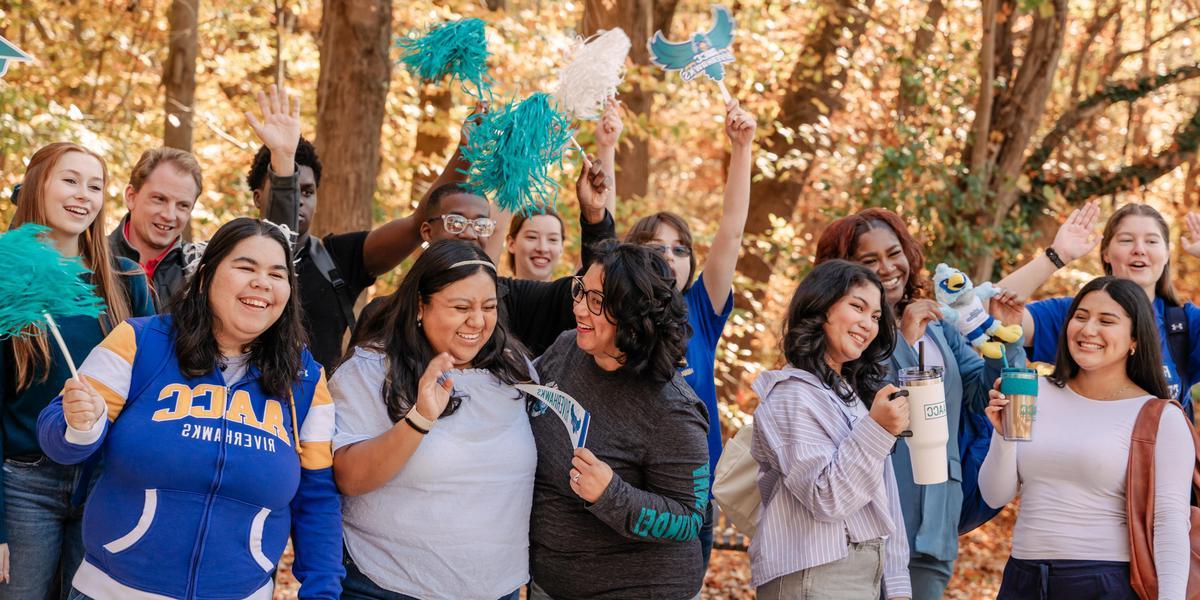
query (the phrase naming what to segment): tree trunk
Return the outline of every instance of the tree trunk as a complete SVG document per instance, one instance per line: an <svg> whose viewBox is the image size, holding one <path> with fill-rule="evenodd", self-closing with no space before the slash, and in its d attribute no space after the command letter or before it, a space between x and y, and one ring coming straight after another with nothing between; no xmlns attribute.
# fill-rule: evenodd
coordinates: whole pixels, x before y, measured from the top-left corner
<svg viewBox="0 0 1200 600"><path fill-rule="evenodd" d="M844 105L841 96L852 62L839 58L839 52L852 57L867 25L874 0L840 0L830 4L787 80L788 93L781 99L777 126L762 137L760 152L778 155L776 176L757 179L751 185L751 202L744 236L750 240L767 238L773 230L772 217L805 224L817 222L817 206L802 206L803 215L793 218L817 150L828 144L821 135L795 135L806 128L819 127L820 118L829 118ZM761 315L774 260L749 244L739 261L737 271L749 279L751 293L735 295L737 307ZM751 332L734 339L738 347L760 352L761 341Z"/></svg>
<svg viewBox="0 0 1200 600"><path fill-rule="evenodd" d="M665 34L673 17L676 0L585 0L581 32L585 38L601 30L609 30L620 27L633 42L630 54L634 66L632 70L652 73L660 69L650 63L649 52L644 41L650 38L656 27L663 29ZM640 135L635 135L627 130L624 136L624 143L617 156L616 189L622 198L633 199L645 196L648 192L650 156L648 139ZM647 120L651 118L652 94L642 89L637 82L636 73L629 73L630 88L621 93L620 100L629 113Z"/></svg>
<svg viewBox="0 0 1200 600"><path fill-rule="evenodd" d="M169 35L167 60L163 66L163 82L165 90L165 104L164 145L191 152L193 144L193 111L195 87L195 70L198 40L197 32L199 0L173 0L168 11Z"/></svg>
<svg viewBox="0 0 1200 600"><path fill-rule="evenodd" d="M996 232L1007 218L1017 199L1017 180L1025 161L1027 148L1044 114L1064 42L1067 14L1066 0L1051 0L1049 14L1038 14L1034 18L1019 66L1003 86L999 86L987 138L972 142L989 144L995 141L997 147L988 169L987 189L992 196L992 202L975 213L963 216L976 224L985 232ZM1010 13L996 33L996 74L999 79L1015 64L1012 48L1012 17ZM996 257L993 253L977 258L972 274L978 281L991 280ZM999 15L1013 7L1013 0L1003 0L999 6L997 20L999 26ZM963 153L964 163L969 165L975 148L968 146ZM989 116L976 115L977 119Z"/></svg>
<svg viewBox="0 0 1200 600"><path fill-rule="evenodd" d="M380 136L391 73L389 54L392 13L390 0L326 0L323 4L320 44L320 68L317 98L317 127L316 146L323 163L322 196L314 222L314 234L370 229L375 182L380 166Z"/></svg>

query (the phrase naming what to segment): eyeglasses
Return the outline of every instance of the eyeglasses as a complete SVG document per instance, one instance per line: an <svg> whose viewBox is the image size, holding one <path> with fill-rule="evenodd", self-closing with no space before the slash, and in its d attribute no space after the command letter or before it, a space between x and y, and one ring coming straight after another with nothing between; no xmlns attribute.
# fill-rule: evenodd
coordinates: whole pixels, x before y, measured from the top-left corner
<svg viewBox="0 0 1200 600"><path fill-rule="evenodd" d="M691 248L685 245L681 245L668 246L660 244L646 244L645 247L660 254L665 258L672 254L677 257L683 258L691 256L692 252Z"/></svg>
<svg viewBox="0 0 1200 600"><path fill-rule="evenodd" d="M576 304L582 301L586 298L586 305L589 312L597 316L603 315L604 301L604 296L601 292L593 290L587 290L583 282L583 278L575 275L572 279L572 286L571 290L573 300Z"/></svg>
<svg viewBox="0 0 1200 600"><path fill-rule="evenodd" d="M483 217L472 220L457 214L445 214L427 219L426 222L432 222L440 219L446 232L453 235L459 235L466 231L467 227L470 226L478 236L485 237L492 235L495 231L496 221L490 218Z"/></svg>

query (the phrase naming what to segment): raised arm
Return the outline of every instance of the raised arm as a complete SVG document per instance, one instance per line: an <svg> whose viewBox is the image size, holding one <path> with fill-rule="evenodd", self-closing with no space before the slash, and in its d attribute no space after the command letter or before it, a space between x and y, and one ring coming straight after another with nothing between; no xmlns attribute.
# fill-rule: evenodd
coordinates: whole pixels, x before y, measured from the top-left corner
<svg viewBox="0 0 1200 600"><path fill-rule="evenodd" d="M623 122L620 115L620 103L614 99L610 99L601 118L597 123L595 133L597 148L597 154L601 168L605 176L605 180L608 189L604 197L604 206L609 213L615 215L616 208L615 159L616 147L623 129Z"/></svg>
<svg viewBox="0 0 1200 600"><path fill-rule="evenodd" d="M736 100L728 107L725 122L725 132L732 144L730 161L724 195L722 216L706 263L703 269L705 286L716 314L722 314L731 289L749 208L752 160L751 155L756 125L756 119L742 108Z"/></svg>

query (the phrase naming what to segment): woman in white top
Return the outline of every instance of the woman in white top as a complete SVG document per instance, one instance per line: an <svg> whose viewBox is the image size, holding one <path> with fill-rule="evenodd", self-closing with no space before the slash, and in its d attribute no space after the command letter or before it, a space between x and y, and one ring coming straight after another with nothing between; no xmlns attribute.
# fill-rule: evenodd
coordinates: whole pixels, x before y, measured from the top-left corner
<svg viewBox="0 0 1200 600"><path fill-rule="evenodd" d="M762 400L755 414L752 453L759 465L758 486L763 502L757 533L750 543L752 582L760 600L829 600L908 599L912 597L907 538L891 456L897 436L909 426L907 393L885 382L885 362L895 342L895 320L884 300L884 289L876 274L861 264L835 259L818 264L796 288L788 310L781 349L789 364L783 369L763 372L753 385Z"/></svg>
<svg viewBox="0 0 1200 600"><path fill-rule="evenodd" d="M1125 484L1132 428L1142 405L1151 398L1169 398L1153 310L1145 293L1132 281L1103 276L1086 285L1070 305L1068 322L1059 337L1055 372L1039 382L1033 441L1008 443L1000 434L1000 411L1009 401L993 389L987 414L997 428L979 477L983 499L993 507L1004 506L1020 492L1022 501L1013 536L1012 555L1005 569L998 598L1073 598L1138 599L1130 584ZM1184 598L1189 569L1189 491L1195 453L1187 421L1180 411L1169 408L1162 413L1155 452L1153 548L1160 598Z"/></svg>
<svg viewBox="0 0 1200 600"><path fill-rule="evenodd" d="M334 477L343 496L346 577L342 599L493 600L518 598L517 590L528 580L529 529L536 451L523 397L512 385L532 379L523 348L497 320L496 268L481 248L470 242L447 240L432 244L417 260L398 289L359 327L359 342L329 383L338 411L334 450Z"/></svg>

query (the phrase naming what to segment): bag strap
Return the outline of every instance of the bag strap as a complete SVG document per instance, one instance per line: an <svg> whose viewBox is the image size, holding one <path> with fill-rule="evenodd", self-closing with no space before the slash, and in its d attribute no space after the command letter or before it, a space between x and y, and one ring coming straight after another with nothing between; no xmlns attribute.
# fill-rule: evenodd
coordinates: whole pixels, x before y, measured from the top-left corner
<svg viewBox="0 0 1200 600"><path fill-rule="evenodd" d="M1168 349L1180 379L1182 395L1188 393L1188 385L1190 378L1188 364L1190 340L1188 323L1185 310L1182 306L1171 305L1165 307L1164 315L1165 327L1167 335Z"/></svg>
<svg viewBox="0 0 1200 600"><path fill-rule="evenodd" d="M337 303L349 328L354 331L356 321L353 311L354 299L350 297L348 286L340 274L330 255L320 239L314 236L310 236L308 246L309 255L322 275L334 288Z"/></svg>

